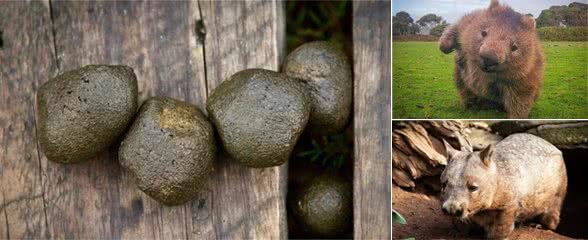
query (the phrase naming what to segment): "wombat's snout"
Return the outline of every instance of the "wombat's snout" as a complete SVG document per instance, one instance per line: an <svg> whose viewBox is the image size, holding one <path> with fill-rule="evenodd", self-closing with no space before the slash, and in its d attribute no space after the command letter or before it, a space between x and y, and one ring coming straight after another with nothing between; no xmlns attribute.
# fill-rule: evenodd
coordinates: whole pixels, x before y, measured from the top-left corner
<svg viewBox="0 0 588 240"><path fill-rule="evenodd" d="M452 216L462 216L464 212L465 206L465 204L463 203L448 202L444 202L442 206L442 211L446 214Z"/></svg>
<svg viewBox="0 0 588 240"><path fill-rule="evenodd" d="M482 66L482 70L486 71L487 72L494 71L497 66L499 65L500 61L498 55L494 52L483 52L481 53L480 54L480 59Z"/></svg>
<svg viewBox="0 0 588 240"><path fill-rule="evenodd" d="M482 45L479 50L479 58L480 68L485 72L493 72L500 71L500 65L504 62L505 58L504 53L501 49L499 44L494 44L488 43Z"/></svg>

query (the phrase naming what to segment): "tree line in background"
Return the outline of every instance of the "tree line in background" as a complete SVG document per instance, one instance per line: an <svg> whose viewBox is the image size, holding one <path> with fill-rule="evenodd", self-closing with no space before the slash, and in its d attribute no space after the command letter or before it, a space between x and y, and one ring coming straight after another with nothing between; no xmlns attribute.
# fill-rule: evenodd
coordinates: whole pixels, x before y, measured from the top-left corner
<svg viewBox="0 0 588 240"><path fill-rule="evenodd" d="M445 28L445 27L449 25L442 17L434 14L429 14L425 15L415 22L412 18L407 12L401 11L396 14L393 18L393 35L410 35L415 34L440 36Z"/></svg>
<svg viewBox="0 0 588 240"><path fill-rule="evenodd" d="M548 9L542 11L540 15L536 20L537 28L546 27L564 27L581 26L586 27L588 23L588 4L575 2L565 6L553 6Z"/></svg>
<svg viewBox="0 0 588 240"><path fill-rule="evenodd" d="M542 40L554 41L555 40L580 41L588 41L588 4L574 2L566 6L552 6L548 9L543 10L536 20L539 35ZM427 35L439 37L449 24L441 17L431 13L423 16L415 22L408 12L402 11L396 14L393 18L393 36L421 35Z"/></svg>

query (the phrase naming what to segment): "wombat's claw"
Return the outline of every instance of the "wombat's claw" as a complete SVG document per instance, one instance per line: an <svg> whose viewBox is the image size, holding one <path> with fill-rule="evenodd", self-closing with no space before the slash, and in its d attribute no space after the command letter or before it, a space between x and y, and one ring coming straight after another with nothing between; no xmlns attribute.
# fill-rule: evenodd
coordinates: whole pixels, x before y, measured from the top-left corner
<svg viewBox="0 0 588 240"><path fill-rule="evenodd" d="M541 227L544 229L555 231L559 223L559 219L560 218L549 215L544 215L541 219Z"/></svg>
<svg viewBox="0 0 588 240"><path fill-rule="evenodd" d="M527 226L538 229L542 229L543 228L541 224L537 223L531 223Z"/></svg>

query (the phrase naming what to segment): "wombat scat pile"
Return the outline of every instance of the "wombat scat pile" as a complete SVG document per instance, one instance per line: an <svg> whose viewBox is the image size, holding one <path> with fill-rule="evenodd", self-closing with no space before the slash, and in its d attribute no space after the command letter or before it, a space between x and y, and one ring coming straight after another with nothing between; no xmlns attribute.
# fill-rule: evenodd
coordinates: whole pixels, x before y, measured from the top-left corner
<svg viewBox="0 0 588 240"><path fill-rule="evenodd" d="M550 143L531 134L521 133L511 135L495 145L490 145L478 152L473 152L470 146L460 150L456 150L445 141L449 161L441 176L442 190L441 197L443 213L476 223L483 228L490 239L507 239L517 223L536 219L545 228L555 230L559 223L562 204L566 194L567 182L567 174L563 159L562 152Z"/></svg>
<svg viewBox="0 0 588 240"><path fill-rule="evenodd" d="M447 28L439 40L440 50L445 53L456 51L455 58L454 77L462 102L466 108L473 108L496 107L505 109L509 118L527 118L532 107L539 95L543 80L544 55L535 28L535 22L533 18L516 12L508 6L500 5L497 0L492 0L488 9L476 11L466 15L456 23Z"/></svg>
<svg viewBox="0 0 588 240"><path fill-rule="evenodd" d="M351 69L344 53L327 42L311 42L301 46L287 57L281 73L262 69L250 69L236 73L213 90L207 102L208 118L194 105L166 97L153 97L146 100L137 112L138 84L133 70L126 66L91 65L59 75L44 84L37 92L39 142L47 158L57 163L75 163L87 160L122 139L118 152L120 164L131 173L140 189L153 198L167 205L183 204L193 198L205 185L214 167L218 148L215 137L216 132L223 147L232 158L243 165L256 168L279 166L288 160L298 139L306 127L314 134L331 134L341 131L348 122L351 109L352 88Z"/></svg>

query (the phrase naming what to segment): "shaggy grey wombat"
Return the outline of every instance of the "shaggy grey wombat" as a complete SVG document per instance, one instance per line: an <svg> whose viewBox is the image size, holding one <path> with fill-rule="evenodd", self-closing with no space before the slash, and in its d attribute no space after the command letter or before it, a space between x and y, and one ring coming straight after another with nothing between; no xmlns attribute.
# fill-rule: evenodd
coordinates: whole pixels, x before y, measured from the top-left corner
<svg viewBox="0 0 588 240"><path fill-rule="evenodd" d="M535 218L545 227L555 230L560 220L560 212L567 186L567 175L561 151L548 142L533 135L522 133L512 135L499 142L496 146L490 145L479 152L473 152L471 148L458 151L445 142L448 154L449 163L441 176L442 188L441 198L443 211L447 214L475 222L485 229L488 238L506 239L514 228L515 222L521 222Z"/></svg>
<svg viewBox="0 0 588 240"><path fill-rule="evenodd" d="M466 107L478 107L486 105L497 105L505 108L509 118L527 118L530 111L539 94L543 80L543 52L535 30L535 22L533 18L516 12L508 6L500 5L497 0L492 0L491 4L488 9L476 11L464 16L461 20L447 28L439 40L441 52L449 53L456 49L454 77L463 103Z"/></svg>

